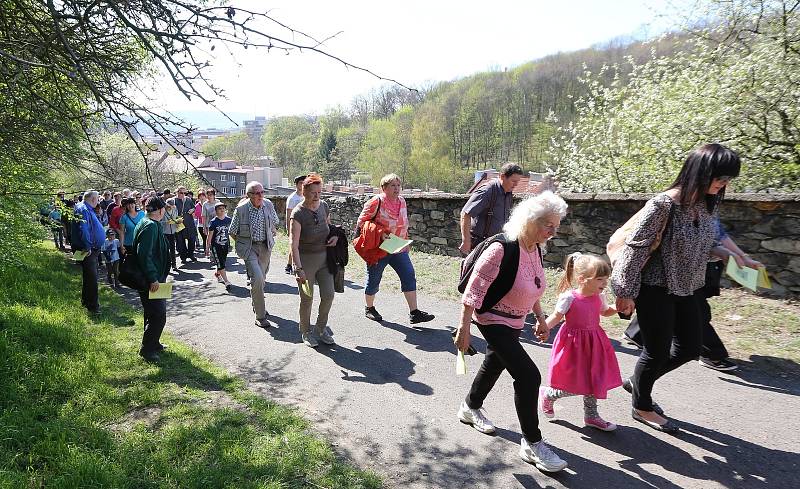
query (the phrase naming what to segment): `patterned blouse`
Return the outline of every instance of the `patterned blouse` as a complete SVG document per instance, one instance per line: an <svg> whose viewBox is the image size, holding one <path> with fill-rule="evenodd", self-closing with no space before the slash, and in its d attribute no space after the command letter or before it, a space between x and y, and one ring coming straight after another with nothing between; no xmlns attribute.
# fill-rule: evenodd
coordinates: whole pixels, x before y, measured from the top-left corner
<svg viewBox="0 0 800 489"><path fill-rule="evenodd" d="M641 284L665 287L670 295L689 296L704 285L706 265L717 236L717 211L709 213L703 200L688 209L674 201L664 192L650 199L645 205L641 220L627 239L611 276L611 286L616 296L622 298L637 298ZM670 219L665 229L660 246L650 256L649 247L666 219Z"/></svg>

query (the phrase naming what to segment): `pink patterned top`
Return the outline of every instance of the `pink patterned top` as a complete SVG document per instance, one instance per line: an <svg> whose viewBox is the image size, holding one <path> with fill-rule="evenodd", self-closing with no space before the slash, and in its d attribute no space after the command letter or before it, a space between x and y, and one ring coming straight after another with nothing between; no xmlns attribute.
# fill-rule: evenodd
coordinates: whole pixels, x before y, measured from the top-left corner
<svg viewBox="0 0 800 489"><path fill-rule="evenodd" d="M537 300L542 296L546 287L546 279L537 248L529 252L521 245L517 274L512 289L492 308L498 311L521 317L517 319L504 317L488 311L482 314L473 313L473 319L482 325L495 324L500 324L521 330L524 326L525 317L532 309ZM498 242L490 245L479 257L462 298L462 304L476 308L481 307L489 287L497 277L504 252L502 244Z"/></svg>
<svg viewBox="0 0 800 489"><path fill-rule="evenodd" d="M407 207L404 198L400 195L395 201L389 201L384 193L365 202L363 209L357 221L357 226L361 226L365 222L370 221L374 215L374 221L399 237L405 239L408 237L408 225ZM375 213L378 208L378 203L379 197L382 201L377 216Z"/></svg>

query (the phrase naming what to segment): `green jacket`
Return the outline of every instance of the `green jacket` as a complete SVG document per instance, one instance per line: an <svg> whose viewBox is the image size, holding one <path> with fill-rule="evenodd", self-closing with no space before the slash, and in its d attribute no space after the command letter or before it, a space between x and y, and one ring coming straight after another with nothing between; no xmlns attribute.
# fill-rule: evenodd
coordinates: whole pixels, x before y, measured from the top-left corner
<svg viewBox="0 0 800 489"><path fill-rule="evenodd" d="M164 282L170 270L170 262L168 258L168 248L166 239L163 232L161 223L154 221L145 216L135 227L134 234L133 248L136 254L139 266L146 278L148 283L160 282Z"/></svg>

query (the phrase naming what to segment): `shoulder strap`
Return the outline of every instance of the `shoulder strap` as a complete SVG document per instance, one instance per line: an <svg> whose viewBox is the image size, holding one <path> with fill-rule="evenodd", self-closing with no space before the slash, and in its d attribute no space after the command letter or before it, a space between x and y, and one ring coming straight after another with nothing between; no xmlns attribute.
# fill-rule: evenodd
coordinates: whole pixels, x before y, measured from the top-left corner
<svg viewBox="0 0 800 489"><path fill-rule="evenodd" d="M374 220L377 216L380 210L382 202L382 200L379 195L378 197L377 195L378 204L375 212L370 221L374 221Z"/></svg>

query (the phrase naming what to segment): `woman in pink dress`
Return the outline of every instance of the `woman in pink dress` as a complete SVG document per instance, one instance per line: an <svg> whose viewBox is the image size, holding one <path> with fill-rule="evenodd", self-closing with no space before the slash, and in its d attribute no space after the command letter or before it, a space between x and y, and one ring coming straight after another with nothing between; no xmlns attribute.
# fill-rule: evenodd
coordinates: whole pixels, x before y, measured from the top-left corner
<svg viewBox="0 0 800 489"><path fill-rule="evenodd" d="M604 302L602 294L607 285L611 271L610 265L598 256L578 253L574 253L566 259L564 276L559 285L560 294L553 314L547 318L546 323L548 330L566 318L553 343L549 369L550 387L541 387L539 392L540 406L544 415L549 418L554 417L554 402L560 398L575 395L583 395L585 426L612 432L617 426L601 418L597 409L597 399L606 399L608 390L622 385L621 375L614 350L605 332L600 325L600 316L612 316L617 310Z"/></svg>

